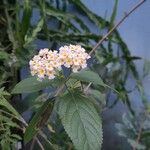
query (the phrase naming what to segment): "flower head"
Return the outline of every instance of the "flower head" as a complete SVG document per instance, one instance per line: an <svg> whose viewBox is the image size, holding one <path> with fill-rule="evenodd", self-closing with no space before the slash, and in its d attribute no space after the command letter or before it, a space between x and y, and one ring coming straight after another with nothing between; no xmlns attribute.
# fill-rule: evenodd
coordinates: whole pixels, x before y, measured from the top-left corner
<svg viewBox="0 0 150 150"><path fill-rule="evenodd" d="M86 50L79 45L68 45L70 46L66 46L60 47L59 52L55 50L53 51L46 48L40 50L38 55L35 55L32 60L31 59L29 63L32 76L36 75L40 81L46 77L47 77L50 79L54 79L58 71L59 71L63 68L61 68L62 65L68 68L71 68L73 72L78 72L79 70L84 68L87 67L87 60L91 57L84 51Z"/></svg>
<svg viewBox="0 0 150 150"><path fill-rule="evenodd" d="M61 69L61 64L59 62L59 56L57 51L52 51L45 48L46 49L41 49L39 52L39 54L34 56L32 60L31 59L29 63L30 65L31 74L34 75L32 76L37 75L38 79L41 80L45 78L46 77L48 77L50 79L54 79L56 74L56 71Z"/></svg>
<svg viewBox="0 0 150 150"><path fill-rule="evenodd" d="M81 69L85 68L87 65L87 60L91 57L87 54L89 53L86 53L84 48L83 48L79 45L68 45L70 46L66 46L60 47L59 52L60 62L61 60L62 65L63 65L68 68L70 68L71 67L73 72L76 72L80 70Z"/></svg>

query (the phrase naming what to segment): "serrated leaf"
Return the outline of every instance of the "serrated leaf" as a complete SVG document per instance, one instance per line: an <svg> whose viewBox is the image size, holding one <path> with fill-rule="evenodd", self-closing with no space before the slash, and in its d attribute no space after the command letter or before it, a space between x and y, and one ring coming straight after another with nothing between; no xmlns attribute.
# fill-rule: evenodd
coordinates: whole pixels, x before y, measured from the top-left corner
<svg viewBox="0 0 150 150"><path fill-rule="evenodd" d="M88 82L92 82L93 84L98 85L105 86L105 85L100 76L96 73L92 71L88 70L81 70L81 71L77 73L73 73L69 76L72 78L82 81Z"/></svg>
<svg viewBox="0 0 150 150"><path fill-rule="evenodd" d="M27 78L21 81L16 85L12 91L13 94L22 93L29 93L38 91L46 88L50 86L52 86L52 82L54 81L46 79L42 81L38 81L36 77L30 77L28 78Z"/></svg>
<svg viewBox="0 0 150 150"><path fill-rule="evenodd" d="M24 139L25 143L27 143L37 134L40 129L45 123L49 117L52 110L52 104L50 100L47 100L39 109L32 119L29 123L28 127L27 127L24 135Z"/></svg>
<svg viewBox="0 0 150 150"><path fill-rule="evenodd" d="M102 125L101 120L95 108L91 102L88 98L82 95L81 95L79 91L77 91L73 93L68 93L63 96L64 97L59 98L56 108L58 108L58 113L59 115L66 132L68 134L77 150L99 150L101 149L102 141Z"/></svg>

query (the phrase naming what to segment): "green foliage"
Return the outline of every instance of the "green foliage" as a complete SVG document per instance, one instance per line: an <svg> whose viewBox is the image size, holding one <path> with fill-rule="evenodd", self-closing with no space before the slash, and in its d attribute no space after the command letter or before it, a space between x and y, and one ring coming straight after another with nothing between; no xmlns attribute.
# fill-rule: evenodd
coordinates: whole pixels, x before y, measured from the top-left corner
<svg viewBox="0 0 150 150"><path fill-rule="evenodd" d="M118 0L115 0L115 2L113 10L111 17L110 22L111 27L113 27L114 23L117 13L118 4Z"/></svg>
<svg viewBox="0 0 150 150"><path fill-rule="evenodd" d="M25 37L25 42L24 47L26 47L36 39L37 37L38 32L40 32L43 26L44 22L43 18L41 18L34 29L31 31L31 33L26 34Z"/></svg>
<svg viewBox="0 0 150 150"><path fill-rule="evenodd" d="M144 69L143 67L144 76L143 74L144 77L148 75L150 71L150 61L149 60L145 60L144 63Z"/></svg>
<svg viewBox="0 0 150 150"><path fill-rule="evenodd" d="M12 93L19 93L34 92L39 91L47 87L52 86L52 81L51 81L47 79L43 80L42 82L37 80L37 78L35 77L29 77L31 78L27 78L21 81L16 85L12 91Z"/></svg>
<svg viewBox="0 0 150 150"><path fill-rule="evenodd" d="M5 98L4 96L9 96L9 93L5 91L4 92L4 88L1 88L0 91L0 108L1 106L0 113L0 148L5 150L9 150L15 146L18 141L22 140L22 138L18 133L13 131L14 130L19 130L17 131L23 130L19 124L18 124L20 117L20 116L17 111L13 108Z"/></svg>
<svg viewBox="0 0 150 150"><path fill-rule="evenodd" d="M100 76L96 73L92 71L88 70L81 70L80 72L71 74L71 76L70 77L81 81L88 82L92 82L94 84L98 85L105 86L105 85L102 80Z"/></svg>
<svg viewBox="0 0 150 150"><path fill-rule="evenodd" d="M0 11L1 15L0 20L0 87L4 87L8 92L12 91L10 96L3 88L0 89L0 119L0 124L3 128L0 131L1 148L6 149L12 149L16 142L24 137L25 143L38 138L43 147L49 149L74 149L72 142L74 143L76 149L100 149L102 142L102 126L101 120L97 112L102 110L102 108L109 108L113 107L118 102L121 96L123 102L127 105L130 111L134 114L129 96L130 90L126 86L127 77L131 73L136 83L136 87L141 95L143 104L147 110L149 109L147 100L142 83L134 63L135 60L140 58L136 56L131 56L129 48L123 40L117 30L103 43L97 48L96 55L92 55L92 63L89 70L83 70L77 73L72 73L71 75L60 77L51 81L46 79L41 82L34 77L30 77L21 81L21 68L27 66L29 61L34 55L39 48L35 44L36 41L42 41L48 43L49 48L55 48L59 45L70 44L79 44L84 47L89 52L97 41L102 38L102 34L114 26L117 13L118 0L114 0L114 6L112 10L112 14L109 21L95 14L91 11L79 0L66 0L62 1L58 0L53 0L49 1L43 0L35 1L25 0L21 2L18 0L11 1L3 0L0 3ZM130 122L129 126L133 133L128 141L131 145L142 149L145 144L149 146L149 130L143 130L140 143L135 142L137 134L138 127L135 128ZM59 112L53 111L53 104L48 98L47 93L44 93L45 89L50 87L52 90L48 96L54 97L58 100L56 104ZM28 125L19 114L18 112L28 112L29 110L33 112ZM107 97L107 93L111 93L110 88L116 92L116 101L109 107L106 104L112 101L112 97ZM149 71L149 62L145 60L144 71L144 76L148 75ZM91 22L100 34L100 35L93 33L91 27L87 26L87 22ZM51 118L55 129L54 134L47 125ZM39 14L37 23L32 22L35 11ZM22 124L26 125L25 135L23 131ZM126 131L121 130L121 134L128 136ZM78 12L72 14L71 6ZM62 123L61 124L56 113L58 113ZM28 93L25 98L21 93ZM87 83L93 84L87 88ZM19 134L13 132L19 129ZM62 124L66 132L62 131ZM54 28L50 25L55 23ZM81 16L86 17L85 21ZM83 92L76 91L75 88ZM122 130L123 125L119 125Z"/></svg>
<svg viewBox="0 0 150 150"><path fill-rule="evenodd" d="M63 125L66 131L73 142L76 148L76 149L81 150L93 149L97 150L101 149L102 141L102 123L100 119L98 114L93 105L88 98L81 94L80 91L71 91L67 93L60 97L56 104L57 106L57 110Z"/></svg>
<svg viewBox="0 0 150 150"><path fill-rule="evenodd" d="M90 89L89 94L90 92L90 95L96 99L101 106L105 106L106 104L106 95L103 93L99 91L94 89Z"/></svg>
<svg viewBox="0 0 150 150"><path fill-rule="evenodd" d="M2 51L0 53L0 60L7 60L9 56L6 52Z"/></svg>
<svg viewBox="0 0 150 150"><path fill-rule="evenodd" d="M24 0L23 5L23 14L21 27L22 31L22 37L26 37L24 36L26 35L28 30L30 26L30 22L32 13L32 7L31 9L32 5L31 7L32 3L31 4L30 0Z"/></svg>
<svg viewBox="0 0 150 150"><path fill-rule="evenodd" d="M149 139L150 141L150 114L149 114L146 112L143 113L139 114L138 113L136 117L135 115L134 117L130 115L123 115L122 119L123 123L122 124L118 123L117 122L116 126L118 130L118 133L120 136L125 137L132 147L138 150L145 150L149 148L150 146Z"/></svg>
<svg viewBox="0 0 150 150"><path fill-rule="evenodd" d="M24 135L24 139L25 143L27 143L32 139L33 139L43 125L47 123L46 122L48 119L51 113L52 109L52 105L50 100L46 100L48 101L45 101L43 105L42 104L41 108L38 109L36 113L32 119L29 123L28 127L27 127Z"/></svg>

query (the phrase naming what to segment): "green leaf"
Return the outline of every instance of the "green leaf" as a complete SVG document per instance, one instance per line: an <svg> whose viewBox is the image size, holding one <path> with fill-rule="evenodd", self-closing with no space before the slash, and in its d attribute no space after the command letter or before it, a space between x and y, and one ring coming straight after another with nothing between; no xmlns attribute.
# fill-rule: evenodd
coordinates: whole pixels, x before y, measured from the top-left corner
<svg viewBox="0 0 150 150"><path fill-rule="evenodd" d="M132 139L128 139L128 141L131 145L133 147L138 150L145 150L147 148L145 146L139 143Z"/></svg>
<svg viewBox="0 0 150 150"><path fill-rule="evenodd" d="M149 130L147 131L143 131L141 135L141 136L144 140L145 137L145 139L149 137L150 137L150 131Z"/></svg>
<svg viewBox="0 0 150 150"><path fill-rule="evenodd" d="M148 75L150 71L150 61L149 60L145 60L144 63L144 69L143 67L144 76L143 74L144 77Z"/></svg>
<svg viewBox="0 0 150 150"><path fill-rule="evenodd" d="M15 134L11 134L11 137L18 140L22 140L22 139L19 135Z"/></svg>
<svg viewBox="0 0 150 150"><path fill-rule="evenodd" d="M102 125L101 120L95 108L90 100L86 97L82 95L81 95L79 91L75 91L77 92L70 93L70 92L59 98L56 104L56 108L58 109L58 113L59 115L65 130L71 139L75 146L77 150L99 150L101 149L102 141Z"/></svg>
<svg viewBox="0 0 150 150"><path fill-rule="evenodd" d="M2 98L0 100L0 106L2 106L6 108L11 112L17 116L19 119L20 115L19 114L12 106L6 99Z"/></svg>
<svg viewBox="0 0 150 150"><path fill-rule="evenodd" d="M78 9L80 11L88 17L88 19L98 26L100 28L105 21L104 19L99 16L95 14L91 11L79 0L69 0L70 3L75 5Z"/></svg>
<svg viewBox="0 0 150 150"><path fill-rule="evenodd" d="M92 71L88 70L81 70L80 72L71 74L71 76L70 77L78 80L87 82L91 82L96 85L98 85L105 86L105 85L100 76L96 73Z"/></svg>
<svg viewBox="0 0 150 150"><path fill-rule="evenodd" d="M10 145L11 144L7 141L3 140L1 142L1 148L4 150L11 150Z"/></svg>
<svg viewBox="0 0 150 150"><path fill-rule="evenodd" d="M22 23L21 27L22 33L23 39L26 34L30 26L30 21L32 13L32 8L30 0L24 0L24 2L23 7L24 5L23 12Z"/></svg>
<svg viewBox="0 0 150 150"><path fill-rule="evenodd" d="M0 60L5 60L9 58L9 54L7 52L3 51L1 51L0 54Z"/></svg>
<svg viewBox="0 0 150 150"><path fill-rule="evenodd" d="M6 91L4 91L4 87L0 88L0 96L9 96L10 94Z"/></svg>
<svg viewBox="0 0 150 150"><path fill-rule="evenodd" d="M50 86L52 86L53 80L50 80L46 79L42 81L38 81L36 77L29 77L31 78L27 78L21 81L16 85L12 91L13 94L20 93L26 93L35 92L46 88Z"/></svg>
<svg viewBox="0 0 150 150"><path fill-rule="evenodd" d="M5 12L7 23L7 33L8 37L11 42L13 46L14 51L18 46L17 41L16 43L16 38L15 37L13 27L12 29L13 20L9 14L8 11L8 5L7 1L4 1L4 3L6 7L3 8L5 8Z"/></svg>
<svg viewBox="0 0 150 150"><path fill-rule="evenodd" d="M39 31L41 31L41 30L43 26L44 22L43 18L41 18L38 23L37 25L28 36L28 33L25 37L25 42L24 47L25 47L35 40Z"/></svg>
<svg viewBox="0 0 150 150"><path fill-rule="evenodd" d="M117 13L118 0L115 0L115 4L114 5L113 10L110 21L110 27L113 27L114 23Z"/></svg>
<svg viewBox="0 0 150 150"><path fill-rule="evenodd" d="M27 143L37 134L41 127L45 124L49 117L52 110L52 104L51 100L53 99L49 100L48 100L45 102L44 103L39 109L36 114L35 114L30 122L29 121L29 126L27 127L24 135L24 139L25 143Z"/></svg>
<svg viewBox="0 0 150 150"><path fill-rule="evenodd" d="M38 108L44 103L42 102L46 102L44 101L48 98L48 94L46 93L42 93L42 94L37 97L37 98L33 100L32 104L30 104L30 109L35 110L33 109L37 110L37 108Z"/></svg>
<svg viewBox="0 0 150 150"><path fill-rule="evenodd" d="M127 138L128 133L127 132L127 131L123 125L119 123L116 123L115 126L118 131L118 135L123 137Z"/></svg>
<svg viewBox="0 0 150 150"><path fill-rule="evenodd" d="M69 78L71 79L67 80L66 84L68 88L76 88L81 87L81 85L80 81L79 81L76 79Z"/></svg>
<svg viewBox="0 0 150 150"><path fill-rule="evenodd" d="M90 94L100 103L104 106L105 104L106 106L106 99L105 94L104 94L97 90L90 89Z"/></svg>
<svg viewBox="0 0 150 150"><path fill-rule="evenodd" d="M136 81L138 89L142 99L142 101L145 107L148 108L148 100L145 93L144 88L141 81L139 80Z"/></svg>
<svg viewBox="0 0 150 150"><path fill-rule="evenodd" d="M4 95L8 95L10 94L2 90L5 88L1 88L0 91L0 106L2 106L9 110L9 111L15 115L19 118L20 118L20 115L19 114L14 108L4 97Z"/></svg>

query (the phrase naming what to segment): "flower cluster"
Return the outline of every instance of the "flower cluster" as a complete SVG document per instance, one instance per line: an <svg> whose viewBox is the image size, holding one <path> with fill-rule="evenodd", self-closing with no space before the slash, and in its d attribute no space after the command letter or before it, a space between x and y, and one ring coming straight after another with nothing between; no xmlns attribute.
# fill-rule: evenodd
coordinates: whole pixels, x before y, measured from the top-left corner
<svg viewBox="0 0 150 150"><path fill-rule="evenodd" d="M87 65L87 59L91 58L90 57L85 51L86 50L79 45L70 45L68 46L60 47L59 52L59 53L55 50L53 51L46 48L39 51L39 54L34 56L32 60L30 60L29 65L30 63L30 68L32 76L37 75L38 79L41 80L47 77L50 79L54 79L57 74L57 72L61 70L61 66L63 66L63 65L68 68L71 68L73 72L76 72L86 67Z"/></svg>
<svg viewBox="0 0 150 150"><path fill-rule="evenodd" d="M68 68L70 68L71 67L73 72L77 72L77 71L86 67L87 67L87 59L91 58L90 57L85 51L86 50L79 45L70 45L68 46L60 47L59 52L60 62L61 60L62 65L63 65Z"/></svg>
<svg viewBox="0 0 150 150"><path fill-rule="evenodd" d="M45 48L46 49L41 49L39 52L39 54L34 56L32 60L30 60L29 65L30 63L30 68L32 76L37 75L38 79L42 80L46 75L49 79L54 79L55 77L56 71L61 69L61 63L59 61L59 55L57 51L52 51Z"/></svg>

